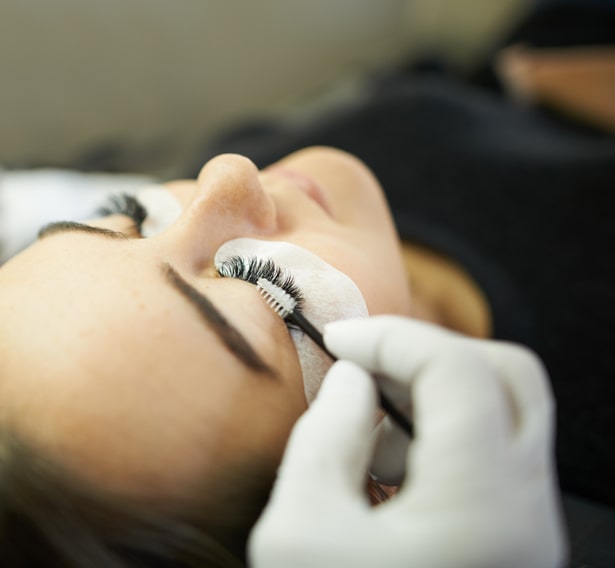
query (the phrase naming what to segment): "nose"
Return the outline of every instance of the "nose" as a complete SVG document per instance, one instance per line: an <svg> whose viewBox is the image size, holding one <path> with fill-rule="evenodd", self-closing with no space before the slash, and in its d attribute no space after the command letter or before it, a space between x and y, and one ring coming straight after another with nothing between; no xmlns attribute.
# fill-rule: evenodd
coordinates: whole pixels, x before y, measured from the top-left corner
<svg viewBox="0 0 615 568"><path fill-rule="evenodd" d="M167 232L165 238L176 254L181 254L194 268L199 269L210 263L216 250L225 242L234 238L271 234L276 229L276 209L274 201L265 191L260 182L258 169L253 162L243 156L232 154L226 154L214 158L205 164L197 178L195 195L177 221Z"/></svg>

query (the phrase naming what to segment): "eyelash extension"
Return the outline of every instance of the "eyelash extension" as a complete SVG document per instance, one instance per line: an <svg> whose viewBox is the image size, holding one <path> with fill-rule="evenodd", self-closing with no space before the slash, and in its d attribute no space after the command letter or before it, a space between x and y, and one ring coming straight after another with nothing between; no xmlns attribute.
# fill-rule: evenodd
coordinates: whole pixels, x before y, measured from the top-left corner
<svg viewBox="0 0 615 568"><path fill-rule="evenodd" d="M132 195L124 193L110 195L107 199L104 205L97 209L96 213L102 217L113 215L124 215L129 217L133 221L138 232L141 233L142 225L148 214L146 208Z"/></svg>
<svg viewBox="0 0 615 568"><path fill-rule="evenodd" d="M245 258L238 256L231 256L223 261L217 268L219 276L240 279L256 285L260 278L264 278L283 289L287 293L297 302L296 310L301 311L304 304L304 297L293 276L279 266L272 259L262 259L255 257Z"/></svg>

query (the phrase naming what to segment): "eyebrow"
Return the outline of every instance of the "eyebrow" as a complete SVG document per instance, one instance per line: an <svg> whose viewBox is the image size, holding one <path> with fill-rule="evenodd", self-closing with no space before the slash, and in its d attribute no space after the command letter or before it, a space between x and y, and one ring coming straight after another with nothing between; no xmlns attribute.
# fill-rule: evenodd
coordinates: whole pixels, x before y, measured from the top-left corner
<svg viewBox="0 0 615 568"><path fill-rule="evenodd" d="M192 304L211 329L215 332L228 349L249 368L257 372L277 376L275 370L271 368L251 346L241 333L231 324L226 319L206 296L183 279L181 275L168 263L163 263L162 267L168 282Z"/></svg>
<svg viewBox="0 0 615 568"><path fill-rule="evenodd" d="M234 354L244 365L257 372L277 377L276 371L265 362L244 337L221 313L207 297L187 282L170 264L165 262L161 266L167 282L195 307L202 319L217 335L230 352ZM134 238L122 232L71 221L51 222L42 227L38 234L39 240L58 233L75 232L97 235L112 239L124 240Z"/></svg>
<svg viewBox="0 0 615 568"><path fill-rule="evenodd" d="M117 239L129 239L133 238L125 233L105 228L93 226L82 223L71 221L61 221L50 223L42 227L38 233L38 239L41 240L54 234L68 232L76 232L100 235L108 238Z"/></svg>

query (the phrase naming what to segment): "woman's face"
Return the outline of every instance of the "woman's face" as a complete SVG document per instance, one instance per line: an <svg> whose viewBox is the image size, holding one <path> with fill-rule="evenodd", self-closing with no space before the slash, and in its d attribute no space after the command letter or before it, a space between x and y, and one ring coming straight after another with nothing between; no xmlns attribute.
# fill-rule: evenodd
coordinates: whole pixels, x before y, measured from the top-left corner
<svg viewBox="0 0 615 568"><path fill-rule="evenodd" d="M302 150L259 172L249 160L235 155L221 155L205 165L196 181L179 181L165 185L182 208L179 217L153 237L141 238L129 216L115 215L91 221L84 227L55 227L0 269L0 418L48 454L92 482L113 490L146 497L178 497L231 464L251 457L272 468L278 463L291 427L307 405L301 370L317 374L319 354L296 334L292 338L283 322L267 305L251 283L218 275L215 264L229 254L274 258L285 270L302 274L296 281L306 297L306 313L320 325L329 320L356 314L364 300L370 313L408 313L409 299L395 232L377 181L360 161L342 152L321 147ZM312 386L319 377L305 377Z"/></svg>

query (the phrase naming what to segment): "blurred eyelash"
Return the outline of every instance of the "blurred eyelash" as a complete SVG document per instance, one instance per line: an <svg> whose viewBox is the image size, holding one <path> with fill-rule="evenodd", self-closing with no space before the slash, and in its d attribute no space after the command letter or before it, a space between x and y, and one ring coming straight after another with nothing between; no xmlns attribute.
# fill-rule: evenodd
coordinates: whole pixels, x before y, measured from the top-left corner
<svg viewBox="0 0 615 568"><path fill-rule="evenodd" d="M270 259L262 259L254 257L246 258L238 256L231 256L217 266L217 271L220 276L240 279L256 285L259 278L264 278L283 289L286 292L297 302L297 310L301 311L304 304L304 297L293 276Z"/></svg>
<svg viewBox="0 0 615 568"><path fill-rule="evenodd" d="M97 209L96 214L102 217L113 215L124 215L129 217L133 221L138 232L141 233L142 224L147 217L148 213L145 207L132 195L125 193L116 194L110 195L102 206Z"/></svg>

